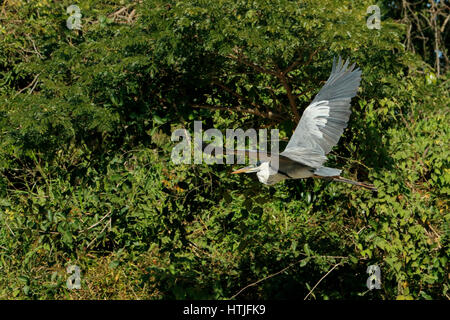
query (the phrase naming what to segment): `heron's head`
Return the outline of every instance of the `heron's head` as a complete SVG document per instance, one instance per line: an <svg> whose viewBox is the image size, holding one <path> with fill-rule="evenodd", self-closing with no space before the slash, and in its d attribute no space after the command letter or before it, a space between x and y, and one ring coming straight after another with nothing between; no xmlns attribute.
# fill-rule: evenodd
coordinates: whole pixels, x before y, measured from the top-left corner
<svg viewBox="0 0 450 320"><path fill-rule="evenodd" d="M256 173L259 181L264 184L271 185L285 179L285 176L278 174L275 170L270 167L270 163L268 162L259 162L255 165L248 166L232 172L233 174L242 173Z"/></svg>
<svg viewBox="0 0 450 320"><path fill-rule="evenodd" d="M258 172L262 169L261 168L262 165L260 161L257 161L256 165L252 165L239 169L230 173L233 173L231 174L248 173L253 173Z"/></svg>

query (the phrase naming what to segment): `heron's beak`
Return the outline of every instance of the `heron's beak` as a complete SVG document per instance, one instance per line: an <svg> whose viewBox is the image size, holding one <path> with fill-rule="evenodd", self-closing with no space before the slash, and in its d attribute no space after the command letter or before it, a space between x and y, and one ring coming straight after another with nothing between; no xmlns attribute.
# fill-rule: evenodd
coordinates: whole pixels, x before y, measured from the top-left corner
<svg viewBox="0 0 450 320"><path fill-rule="evenodd" d="M232 172L231 172L232 174L247 173L257 172L258 171L258 167L250 166L246 167L245 167Z"/></svg>

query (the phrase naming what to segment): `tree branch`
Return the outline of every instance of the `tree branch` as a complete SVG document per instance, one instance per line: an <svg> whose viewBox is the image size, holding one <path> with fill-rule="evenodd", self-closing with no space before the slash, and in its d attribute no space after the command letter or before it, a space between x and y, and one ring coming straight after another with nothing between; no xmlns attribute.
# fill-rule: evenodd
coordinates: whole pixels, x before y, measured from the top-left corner
<svg viewBox="0 0 450 320"><path fill-rule="evenodd" d="M236 48L234 48L233 51L236 55L229 54L227 57L251 67L257 71L261 73L264 73L269 74L275 76L277 75L276 72L257 65L250 61Z"/></svg>
<svg viewBox="0 0 450 320"><path fill-rule="evenodd" d="M313 258L313 259L321 257L327 258L338 259L345 259L348 257L338 256L310 256L312 257L307 257L299 260L290 264L286 267L275 273L269 275L255 282L249 284L240 290L234 295L229 300L233 299L248 288L256 285L259 283L278 275L284 272L295 265L307 259L309 259ZM325 277L336 267L343 262L341 261L336 265L323 277L319 281L313 289L319 284L321 280Z"/></svg>
<svg viewBox="0 0 450 320"><path fill-rule="evenodd" d="M285 75L285 74L278 69L277 77L278 77L286 91L291 109L291 110L294 115L295 122L298 123L300 119L300 116L297 107L295 99L295 97L292 93L291 87L290 86Z"/></svg>
<svg viewBox="0 0 450 320"><path fill-rule="evenodd" d="M296 67L302 63L302 61L303 57L299 57L281 73L286 74L295 69ZM321 48L317 48L316 50L311 53L306 63L303 64L305 65L309 65L311 62L313 58Z"/></svg>
<svg viewBox="0 0 450 320"><path fill-rule="evenodd" d="M256 108L258 109L262 109L262 106L254 102L249 100L248 98L244 97L233 90L229 88L220 82L216 80L213 80L212 83L220 87L224 90L228 92L234 96L239 100L242 101L246 101Z"/></svg>
<svg viewBox="0 0 450 320"><path fill-rule="evenodd" d="M325 277L329 275L333 270L341 264L341 262L340 262L336 264L318 281L306 296L305 296L304 300L306 300L311 293L312 295L312 293L315 289Z"/></svg>
<svg viewBox="0 0 450 320"><path fill-rule="evenodd" d="M281 115L274 113L270 111L266 112L259 111L254 109L246 108L240 106L232 107L227 107L217 106L206 104L202 104L204 105L192 105L192 107L197 108L207 109L214 110L220 110L234 112L238 112L250 114L273 120L281 121L283 118Z"/></svg>

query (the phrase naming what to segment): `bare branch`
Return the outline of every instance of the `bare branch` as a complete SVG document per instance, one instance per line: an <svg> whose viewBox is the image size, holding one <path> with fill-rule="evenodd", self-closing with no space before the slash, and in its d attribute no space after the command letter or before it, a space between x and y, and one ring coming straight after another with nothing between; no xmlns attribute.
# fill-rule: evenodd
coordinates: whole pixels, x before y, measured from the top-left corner
<svg viewBox="0 0 450 320"><path fill-rule="evenodd" d="M281 115L271 112L272 111L264 112L253 109L241 107L242 106L230 107L217 106L213 105L204 104L202 105L192 105L192 107L197 108L207 109L214 110L220 110L234 112L239 112L249 114L251 114L265 118L279 121L284 119Z"/></svg>
<svg viewBox="0 0 450 320"><path fill-rule="evenodd" d="M309 92L313 91L316 88L312 87L308 89L307 89L302 92L298 94L296 94L294 95L296 99L297 99L302 96Z"/></svg>
<svg viewBox="0 0 450 320"><path fill-rule="evenodd" d="M227 57L251 67L257 71L261 73L271 74L269 75L277 76L277 74L275 71L267 69L261 66L257 65L250 61L236 48L232 50L234 51L236 55L229 54Z"/></svg>
<svg viewBox="0 0 450 320"><path fill-rule="evenodd" d="M295 69L298 65L302 64L303 57L299 57L289 66L281 73L286 74ZM314 56L316 55L320 48L317 48L316 50L311 53L306 63L303 64L305 65L309 65L311 62Z"/></svg>
<svg viewBox="0 0 450 320"><path fill-rule="evenodd" d="M334 269L340 265L341 265L341 262L340 262L336 264L318 281L310 291L305 297L304 300L306 300L309 296L326 276L328 276Z"/></svg>
<svg viewBox="0 0 450 320"><path fill-rule="evenodd" d="M291 87L290 86L285 75L280 70L277 75L277 76L281 82L286 91L290 105L292 113L294 114L294 118L297 123L300 121L300 115L297 109L296 101L295 97L292 93Z"/></svg>
<svg viewBox="0 0 450 320"><path fill-rule="evenodd" d="M254 102L249 100L248 98L244 97L233 90L229 88L222 83L217 80L213 80L213 84L214 84L220 87L224 90L228 92L234 96L239 100L242 101L246 101L253 106L258 109L262 109L262 106Z"/></svg>
<svg viewBox="0 0 450 320"><path fill-rule="evenodd" d="M345 259L348 257L338 256L312 256L304 258L292 263L286 267L275 273L271 274L270 275L255 282L249 284L243 288L239 290L236 294L231 297L230 300L233 299L248 288L256 285L264 281L280 274L284 272L295 265L305 260L306 259L316 258L321 257L333 259ZM331 272L337 265L341 264L341 262L338 263L338 264L334 266L332 270L330 270L327 274ZM316 285L313 289L314 290L315 288L326 275L325 275Z"/></svg>
<svg viewBox="0 0 450 320"><path fill-rule="evenodd" d="M30 84L29 84L25 87L19 90L14 96L14 98L25 90L31 87L32 87L28 94L31 94L34 89L35 89L37 82L38 79L40 75L40 73L36 75Z"/></svg>

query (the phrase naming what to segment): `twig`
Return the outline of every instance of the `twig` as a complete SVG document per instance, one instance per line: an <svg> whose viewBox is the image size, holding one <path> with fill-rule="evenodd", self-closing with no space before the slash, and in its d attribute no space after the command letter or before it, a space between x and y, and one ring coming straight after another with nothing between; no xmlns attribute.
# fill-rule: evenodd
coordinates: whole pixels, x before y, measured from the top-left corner
<svg viewBox="0 0 450 320"><path fill-rule="evenodd" d="M301 64L302 60L303 57L299 57L287 68L283 71L283 74L286 74L293 70L299 65ZM308 65L311 63L312 59L317 53L321 48L317 48L316 50L311 53L306 63L303 64Z"/></svg>
<svg viewBox="0 0 450 320"><path fill-rule="evenodd" d="M14 98L25 90L31 87L32 87L31 91L28 93L31 94L31 93L34 89L36 85L38 77L40 76L40 73L36 75L32 82L25 87L19 90L14 96Z"/></svg>
<svg viewBox="0 0 450 320"><path fill-rule="evenodd" d="M100 224L103 220L111 214L111 212L110 210L107 214L102 217L99 221L87 228L81 231L81 232L85 232L95 227Z"/></svg>
<svg viewBox="0 0 450 320"><path fill-rule="evenodd" d="M136 13L136 11L134 8L129 15L127 19L129 21L127 22L132 22L132 20Z"/></svg>
<svg viewBox="0 0 450 320"><path fill-rule="evenodd" d="M33 39L29 36L27 36L28 38L32 43L34 50L38 55L42 60L43 58L42 54L38 51L38 50Z"/></svg>
<svg viewBox="0 0 450 320"><path fill-rule="evenodd" d="M261 282L262 282L277 275L282 273L293 266L308 258L305 258L291 264L279 271L266 277L255 282L249 284L240 290L234 295L229 299L233 299L248 288L252 286L254 286Z"/></svg>
<svg viewBox="0 0 450 320"><path fill-rule="evenodd" d="M244 97L233 90L226 86L222 83L216 80L213 80L212 83L220 87L224 90L236 97L239 101L246 101L256 108L258 109L262 109L262 107L258 104L252 101L251 101L245 97Z"/></svg>
<svg viewBox="0 0 450 320"><path fill-rule="evenodd" d="M203 105L192 105L192 107L197 108L207 109L214 110L219 110L230 111L230 112L234 111L251 114L270 119L277 120L282 120L283 118L281 115L274 113L270 111L266 112L262 112L258 110L248 108L244 108L240 106L232 107L225 107L205 104Z"/></svg>
<svg viewBox="0 0 450 320"><path fill-rule="evenodd" d="M5 219L5 223L7 227L13 236L15 237L15 234L12 230L9 225L6 221Z"/></svg>
<svg viewBox="0 0 450 320"><path fill-rule="evenodd" d="M313 91L316 88L312 87L310 88L305 90L298 94L296 94L293 96L297 99L302 96L309 92Z"/></svg>
<svg viewBox="0 0 450 320"><path fill-rule="evenodd" d="M241 289L234 295L229 299L231 299L235 298L237 296L248 288L257 285L257 284L266 280L282 273L288 269L301 262L307 259L319 258L320 257L324 258L341 259L345 259L348 257L340 256L307 256L307 257L292 263L286 267L279 271L266 277L255 282L249 284L243 288ZM337 263L341 265L341 262Z"/></svg>
<svg viewBox="0 0 450 320"><path fill-rule="evenodd" d="M253 68L254 69L259 72L269 74L277 77L277 73L275 71L267 69L261 66L259 66L251 62L236 48L233 49L236 55L229 54L227 57L242 63Z"/></svg>
<svg viewBox="0 0 450 320"><path fill-rule="evenodd" d="M310 291L305 297L304 300L306 300L309 296L325 277L329 275L335 268L341 264L341 262L338 263L331 268L322 278L318 281Z"/></svg>
<svg viewBox="0 0 450 320"><path fill-rule="evenodd" d="M111 219L110 221L106 223L104 227L95 237L86 247L87 250L95 241L102 232L105 231L108 226L109 225L111 229Z"/></svg>
<svg viewBox="0 0 450 320"><path fill-rule="evenodd" d="M300 120L300 115L297 109L297 106L295 101L295 97L292 93L292 91L290 85L288 84L286 76L280 70L277 75L286 91L290 105L292 111L294 115L295 121L297 124Z"/></svg>
<svg viewBox="0 0 450 320"><path fill-rule="evenodd" d="M119 15L128 9L128 6L124 6L126 7L123 7L117 11L109 15L109 17L117 16Z"/></svg>

